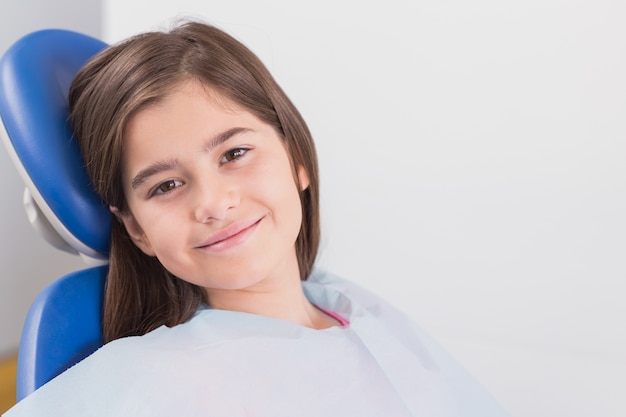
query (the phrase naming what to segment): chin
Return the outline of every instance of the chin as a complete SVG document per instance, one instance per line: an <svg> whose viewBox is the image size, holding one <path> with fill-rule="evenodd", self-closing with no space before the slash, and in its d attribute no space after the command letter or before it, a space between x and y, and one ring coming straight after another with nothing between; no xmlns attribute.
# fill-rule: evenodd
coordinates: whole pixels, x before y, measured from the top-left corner
<svg viewBox="0 0 626 417"><path fill-rule="evenodd" d="M242 290L257 285L262 282L267 275L258 272L258 271L248 270L250 271L230 272L198 280L197 284L208 289L231 290Z"/></svg>

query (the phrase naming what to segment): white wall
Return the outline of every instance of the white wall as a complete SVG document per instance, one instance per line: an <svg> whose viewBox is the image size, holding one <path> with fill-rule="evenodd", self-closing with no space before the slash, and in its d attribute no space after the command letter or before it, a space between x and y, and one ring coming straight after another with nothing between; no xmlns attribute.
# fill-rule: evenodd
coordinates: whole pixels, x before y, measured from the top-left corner
<svg viewBox="0 0 626 417"><path fill-rule="evenodd" d="M2 270L0 281L0 358L16 351L23 322L30 304L36 295L46 284L67 272L85 267L84 263L77 256L67 255L53 248L40 237L29 224L22 203L22 195L24 184L14 167L4 147L0 144L0 176L3 186L0 208L0 263ZM76 30L100 37L102 22L101 0L2 0L0 11L0 54L19 38L35 30L54 27L59 27Z"/></svg>

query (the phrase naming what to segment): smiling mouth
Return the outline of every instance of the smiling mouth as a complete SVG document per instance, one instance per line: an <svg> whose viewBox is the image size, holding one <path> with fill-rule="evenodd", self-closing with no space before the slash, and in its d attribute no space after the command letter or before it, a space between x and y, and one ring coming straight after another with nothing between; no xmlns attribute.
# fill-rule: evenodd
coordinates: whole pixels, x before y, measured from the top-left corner
<svg viewBox="0 0 626 417"><path fill-rule="evenodd" d="M196 248L200 249L215 251L222 251L238 245L244 242L253 232L262 220L265 217L262 217L250 224L236 225L231 226L223 230L218 232L212 236L205 242Z"/></svg>

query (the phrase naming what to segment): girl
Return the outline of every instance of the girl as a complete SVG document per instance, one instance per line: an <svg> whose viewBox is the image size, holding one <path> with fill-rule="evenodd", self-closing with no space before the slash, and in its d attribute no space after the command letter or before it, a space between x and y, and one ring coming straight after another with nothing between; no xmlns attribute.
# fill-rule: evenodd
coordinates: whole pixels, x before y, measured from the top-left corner
<svg viewBox="0 0 626 417"><path fill-rule="evenodd" d="M78 73L70 89L71 120L92 184L114 214L104 317L105 346L19 403L6 416L312 416L505 416L498 404L409 319L376 297L349 282L314 268L320 235L318 171L314 144L303 118L257 57L239 42L215 27L192 21L165 33L145 33L102 51Z"/></svg>

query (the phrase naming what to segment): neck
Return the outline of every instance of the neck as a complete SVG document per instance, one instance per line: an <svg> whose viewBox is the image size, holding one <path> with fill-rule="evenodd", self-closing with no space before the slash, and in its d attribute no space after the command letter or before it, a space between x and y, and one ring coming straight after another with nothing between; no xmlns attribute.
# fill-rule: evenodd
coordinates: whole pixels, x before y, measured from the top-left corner
<svg viewBox="0 0 626 417"><path fill-rule="evenodd" d="M257 285L245 288L231 290L207 289L208 302L212 308L217 309L250 313L287 321L314 329L322 329L334 326L341 325L336 320L314 306L305 296L298 274L291 274L286 278L275 277L266 279Z"/></svg>

